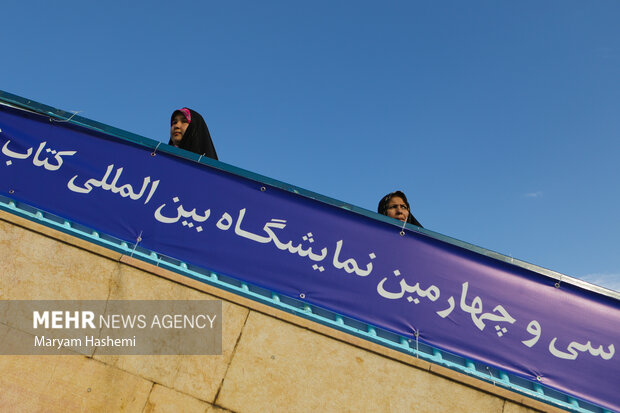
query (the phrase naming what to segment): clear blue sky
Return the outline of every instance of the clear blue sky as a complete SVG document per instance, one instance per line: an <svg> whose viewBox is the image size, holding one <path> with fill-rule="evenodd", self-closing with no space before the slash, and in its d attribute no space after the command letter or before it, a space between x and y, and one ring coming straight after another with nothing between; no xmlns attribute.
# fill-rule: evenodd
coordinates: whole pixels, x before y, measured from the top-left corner
<svg viewBox="0 0 620 413"><path fill-rule="evenodd" d="M211 1L163 2L3 1L0 40L0 89L158 140L168 141L170 112L187 105L204 115L221 161L374 211L381 196L398 188L405 191L413 205L415 215L428 229L575 277L620 291L620 1L401 1Z"/></svg>

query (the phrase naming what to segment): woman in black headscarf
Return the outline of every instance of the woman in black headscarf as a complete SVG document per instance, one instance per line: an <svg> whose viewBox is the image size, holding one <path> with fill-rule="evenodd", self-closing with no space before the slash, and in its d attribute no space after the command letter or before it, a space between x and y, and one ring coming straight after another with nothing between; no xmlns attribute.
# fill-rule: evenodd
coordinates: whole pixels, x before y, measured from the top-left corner
<svg viewBox="0 0 620 413"><path fill-rule="evenodd" d="M423 227L411 212L410 205L405 195L402 191L395 191L384 196L379 203L377 212L379 213L423 228Z"/></svg>
<svg viewBox="0 0 620 413"><path fill-rule="evenodd" d="M174 111L171 117L170 139L169 144L216 160L218 159L208 128L204 120L200 114L188 108L183 108Z"/></svg>

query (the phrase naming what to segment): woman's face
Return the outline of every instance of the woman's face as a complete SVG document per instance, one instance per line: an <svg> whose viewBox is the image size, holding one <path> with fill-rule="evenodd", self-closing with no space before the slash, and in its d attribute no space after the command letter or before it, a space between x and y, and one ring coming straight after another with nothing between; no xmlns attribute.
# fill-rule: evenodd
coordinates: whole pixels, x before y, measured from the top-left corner
<svg viewBox="0 0 620 413"><path fill-rule="evenodd" d="M406 222L409 215L409 211L404 201L401 197L397 196L393 196L388 202L387 207L387 216Z"/></svg>
<svg viewBox="0 0 620 413"><path fill-rule="evenodd" d="M170 137L174 145L178 146L181 141L186 130L189 124L186 118L183 114L178 113L173 117L171 122Z"/></svg>

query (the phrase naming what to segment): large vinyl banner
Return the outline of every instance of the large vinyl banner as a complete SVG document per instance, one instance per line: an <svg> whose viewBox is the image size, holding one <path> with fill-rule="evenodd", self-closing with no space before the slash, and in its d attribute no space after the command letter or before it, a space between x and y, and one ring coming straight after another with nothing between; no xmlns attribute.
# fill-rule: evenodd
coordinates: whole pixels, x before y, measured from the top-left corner
<svg viewBox="0 0 620 413"><path fill-rule="evenodd" d="M65 122L50 122L48 117L0 105L0 194L135 244L137 238L144 248L287 295L454 353L499 368L613 410L620 411L620 360L614 349L620 344L620 301L564 282L556 287L554 281L538 273L516 266L396 225L254 181L224 170L163 153L151 154L151 149Z"/></svg>

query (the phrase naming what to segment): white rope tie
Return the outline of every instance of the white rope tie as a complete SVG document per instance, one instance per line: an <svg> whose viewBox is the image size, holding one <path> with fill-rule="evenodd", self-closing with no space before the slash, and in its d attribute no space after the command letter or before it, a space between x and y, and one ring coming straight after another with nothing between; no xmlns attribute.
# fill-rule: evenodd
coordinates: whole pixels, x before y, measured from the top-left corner
<svg viewBox="0 0 620 413"><path fill-rule="evenodd" d="M73 117L77 115L77 114L83 112L81 111L71 111L74 113L68 118L63 120L59 120L52 118L50 118L50 121L61 123L68 122L70 122Z"/></svg>

